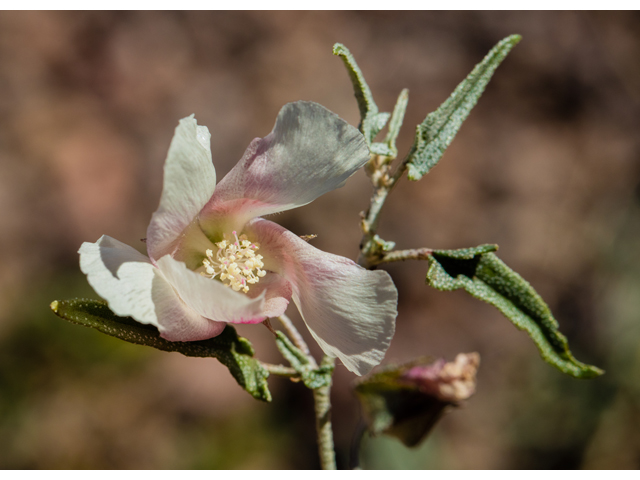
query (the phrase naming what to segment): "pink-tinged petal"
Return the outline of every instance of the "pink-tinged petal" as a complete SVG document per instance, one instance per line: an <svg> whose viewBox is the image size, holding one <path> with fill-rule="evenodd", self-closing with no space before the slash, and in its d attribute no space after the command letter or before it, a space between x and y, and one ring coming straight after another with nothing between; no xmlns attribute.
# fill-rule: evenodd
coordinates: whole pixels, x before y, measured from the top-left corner
<svg viewBox="0 0 640 480"><path fill-rule="evenodd" d="M294 208L307 204L323 194L343 186L347 179L369 160L370 154L364 138L358 130L319 104L301 101L287 104L281 109L272 132L262 139L256 139L250 144L241 160L221 181L211 199L200 214L202 228L207 231L222 219L232 217L235 221L233 227L239 229L251 218Z"/></svg>
<svg viewBox="0 0 640 480"><path fill-rule="evenodd" d="M368 271L349 259L320 251L281 226L263 219L255 219L244 228L251 239L259 243L265 259L265 267L278 272L291 283L293 288L293 298L308 328L325 353L339 358L349 370L359 375L365 374L381 362L393 336L397 311L397 291L389 275L383 271Z"/></svg>
<svg viewBox="0 0 640 480"><path fill-rule="evenodd" d="M185 264L167 255L157 260L158 267L186 305L203 317L219 322L236 323L259 323L265 320L266 316L263 312L265 301L265 293L255 298L251 298L242 293L234 291L217 280L211 279L189 270Z"/></svg>
<svg viewBox="0 0 640 480"><path fill-rule="evenodd" d="M221 333L226 324L206 319L187 307L180 299L160 271L152 265L149 259L131 247L108 236L103 236L95 243L84 243L79 250L81 270L87 275L90 284L100 296L104 298L113 312L121 316L130 316L140 323L154 325L167 340L181 340L185 338L192 340L199 340L214 337Z"/></svg>
<svg viewBox="0 0 640 480"><path fill-rule="evenodd" d="M153 294L159 320L161 336L170 341L195 341L209 339L221 334L227 324L203 317L189 307L176 295L175 291L166 280L160 281L159 277L154 282Z"/></svg>
<svg viewBox="0 0 640 480"><path fill-rule="evenodd" d="M155 260L173 251L180 236L185 229L195 218L214 192L216 180L215 170L212 161L210 146L210 133L206 127L197 125L196 118L192 115L181 120L175 131L164 167L163 189L159 207L153 215L147 231L147 247L150 257Z"/></svg>

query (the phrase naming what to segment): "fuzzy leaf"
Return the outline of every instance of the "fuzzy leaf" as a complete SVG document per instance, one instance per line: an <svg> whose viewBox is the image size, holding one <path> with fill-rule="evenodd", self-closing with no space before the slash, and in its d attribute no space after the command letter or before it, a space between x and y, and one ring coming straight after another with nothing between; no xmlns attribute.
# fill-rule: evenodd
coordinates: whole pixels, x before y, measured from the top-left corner
<svg viewBox="0 0 640 480"><path fill-rule="evenodd" d="M408 176L410 180L418 180L438 163L444 152L453 140L459 129L480 97L496 69L511 50L522 38L518 35L512 35L500 41L458 86L447 100L435 111L429 114L423 122L417 126L415 141L409 154L408 167Z"/></svg>
<svg viewBox="0 0 640 480"><path fill-rule="evenodd" d="M397 157L398 151L397 152L396 142L399 132L402 126L408 103L409 95L408 89L403 89L398 98L390 119L388 133L385 142L389 151L388 157L389 156L393 158Z"/></svg>
<svg viewBox="0 0 640 480"><path fill-rule="evenodd" d="M383 129L390 117L390 113L380 112L374 100L370 89L365 80L363 75L351 53L343 44L336 43L333 48L333 54L341 57L346 67L352 82L361 117L359 129L363 134L369 147L378 133Z"/></svg>
<svg viewBox="0 0 640 480"><path fill-rule="evenodd" d="M322 365L315 367L310 363L309 358L294 345L281 331L276 332L276 346L285 358L300 375L305 386L311 389L316 389L331 384L331 378L334 367L331 365Z"/></svg>
<svg viewBox="0 0 640 480"><path fill-rule="evenodd" d="M240 386L257 399L269 402L272 398L266 381L269 374L253 356L254 352L251 344L247 339L238 336L236 330L228 324L221 334L211 339L191 342L172 342L161 338L157 329L152 326L139 323L129 317L117 317L108 307L107 302L87 299L72 299L74 300L55 301L51 303L51 308L56 315L73 323L96 329L105 334L136 344L150 346L163 351L174 351L190 357L215 357L227 367Z"/></svg>
<svg viewBox="0 0 640 480"><path fill-rule="evenodd" d="M386 143L375 142L370 145L370 150L372 154L384 156L393 157L394 153L389 147Z"/></svg>
<svg viewBox="0 0 640 480"><path fill-rule="evenodd" d="M462 288L474 297L493 305L510 320L518 328L527 332L538 348L543 359L563 372L578 378L592 378L605 373L599 368L581 363L574 358L569 349L567 339L559 330L559 326L545 302L529 283L500 260L493 252L497 249L497 245L483 245L478 247L456 250L436 250L428 257L429 267L426 279L427 283L436 289L447 291Z"/></svg>

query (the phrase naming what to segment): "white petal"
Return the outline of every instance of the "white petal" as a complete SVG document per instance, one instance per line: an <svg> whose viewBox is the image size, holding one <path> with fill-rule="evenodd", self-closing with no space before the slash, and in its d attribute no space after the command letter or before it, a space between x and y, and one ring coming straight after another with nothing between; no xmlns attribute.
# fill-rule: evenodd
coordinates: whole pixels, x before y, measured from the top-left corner
<svg viewBox="0 0 640 480"><path fill-rule="evenodd" d="M216 218L232 215L239 217L235 225L239 228L251 218L290 209L307 204L321 195L340 187L360 168L369 160L370 154L364 138L358 130L319 104L301 101L285 105L279 113L273 130L268 136L253 141L238 164L220 182L213 196L200 215L202 227L207 231L207 223L214 222Z"/></svg>
<svg viewBox="0 0 640 480"><path fill-rule="evenodd" d="M147 233L147 249L152 259L157 259L174 250L176 241L184 230L194 219L213 194L215 188L216 176L211 156L209 131L206 127L197 125L196 118L192 115L181 120L175 131L164 167L163 189L159 207L153 215Z"/></svg>
<svg viewBox="0 0 640 480"><path fill-rule="evenodd" d="M265 258L270 260L269 268L274 269L293 285L293 299L310 331L325 353L339 358L349 370L359 375L365 374L381 362L393 336L397 311L397 291L389 275L383 271L368 271L349 259L320 251L279 225L263 219L256 219L246 226L246 230L261 245Z"/></svg>
<svg viewBox="0 0 640 480"><path fill-rule="evenodd" d="M185 263L175 260L168 255L157 260L158 267L186 305L202 316L218 322L239 323L260 323L266 319L263 310L265 299L264 293L253 299L242 293L237 292L227 287L220 282L203 276L188 269Z"/></svg>
<svg viewBox="0 0 640 480"><path fill-rule="evenodd" d="M121 316L130 316L140 323L155 325L163 337L169 340L200 340L213 337L221 333L225 324L212 321L204 318L185 306L159 270L151 264L149 259L131 247L108 236L103 236L95 243L84 243L79 250L81 270L87 275L90 284L100 296L104 298L113 312Z"/></svg>

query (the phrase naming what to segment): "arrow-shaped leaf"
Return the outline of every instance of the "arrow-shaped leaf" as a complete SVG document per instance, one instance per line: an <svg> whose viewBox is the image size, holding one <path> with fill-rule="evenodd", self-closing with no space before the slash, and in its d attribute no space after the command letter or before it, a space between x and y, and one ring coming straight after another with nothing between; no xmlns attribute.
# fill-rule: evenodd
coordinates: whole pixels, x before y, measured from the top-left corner
<svg viewBox="0 0 640 480"><path fill-rule="evenodd" d="M498 43L487 55L457 87L448 99L435 111L429 114L423 122L417 126L415 141L408 158L408 176L410 180L418 180L438 163L444 152L453 140L459 129L480 97L496 69L511 50L522 38L518 35L511 35Z"/></svg>
<svg viewBox="0 0 640 480"><path fill-rule="evenodd" d="M342 44L336 43L333 48L333 54L341 57L346 67L353 85L355 95L361 115L361 122L359 128L365 137L368 145L371 146L376 135L383 129L390 117L390 113L380 112L374 100L370 89L365 80L363 75L350 51ZM374 153L384 154L383 150L379 152Z"/></svg>
<svg viewBox="0 0 640 480"><path fill-rule="evenodd" d="M64 319L83 326L94 328L105 334L136 344L150 346L159 350L182 353L183 355L195 357L215 357L227 367L240 386L257 399L269 402L271 397L266 380L269 374L253 356L255 352L247 339L238 336L236 330L228 324L221 334L208 340L189 342L172 342L161 338L157 329L152 326L139 323L129 317L118 317L110 310L105 302L86 299L72 299L74 300L55 301L51 303L51 308L55 314Z"/></svg>
<svg viewBox="0 0 640 480"><path fill-rule="evenodd" d="M447 291L462 288L473 296L494 306L513 322L516 327L527 332L538 348L543 359L563 372L578 378L591 378L605 373L600 369L577 361L570 352L566 337L558 331L559 326L546 303L527 281L511 269L493 253L497 249L497 245L483 245L478 247L458 250L436 250L428 257L429 267L426 279L428 284L440 290Z"/></svg>

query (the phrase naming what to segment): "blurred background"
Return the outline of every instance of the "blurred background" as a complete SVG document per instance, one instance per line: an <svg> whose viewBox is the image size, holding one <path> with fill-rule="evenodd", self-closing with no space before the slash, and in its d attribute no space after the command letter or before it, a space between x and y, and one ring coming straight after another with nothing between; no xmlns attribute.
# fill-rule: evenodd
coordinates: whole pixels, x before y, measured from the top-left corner
<svg viewBox="0 0 640 480"><path fill-rule="evenodd" d="M51 300L95 296L78 267L78 246L108 234L145 252L141 239L160 197L163 163L177 120L192 113L211 130L214 165L220 179L240 158L251 139L269 134L281 105L296 100L317 101L355 125L360 120L350 81L340 59L330 54L334 42L344 42L359 62L381 110L390 111L401 88L410 88L410 102L399 144L403 154L411 145L415 125L441 103L499 39L516 32L524 37L500 68L438 167L419 182L403 181L391 195L381 218L380 235L404 248L426 247L452 249L497 242L503 260L530 281L551 307L578 360L604 367L607 375L587 382L567 377L542 362L532 342L496 310L460 292L440 293L423 284L427 263L417 262L388 266L400 294L397 332L384 363L403 362L424 354L452 360L458 352L478 351L482 356L477 394L442 420L422 446L410 451L394 439L365 438L361 456L363 468L521 469L554 468L638 468L640 464L640 19L639 13L496 12L242 12L136 13L0 12L0 427L0 468L243 468L318 468L311 392L282 378L270 378L274 402L260 404L237 386L227 370L214 359L194 359L132 345L58 319L48 308ZM316 233L315 247L356 259L360 237L357 214L368 206L371 184L360 171L343 187L304 207L277 216L275 220L299 235ZM339 465L347 467L349 446L359 413L351 387L354 376L340 366L335 374L334 421ZM272 338L262 325L238 329L254 343L260 359L281 363Z"/></svg>

